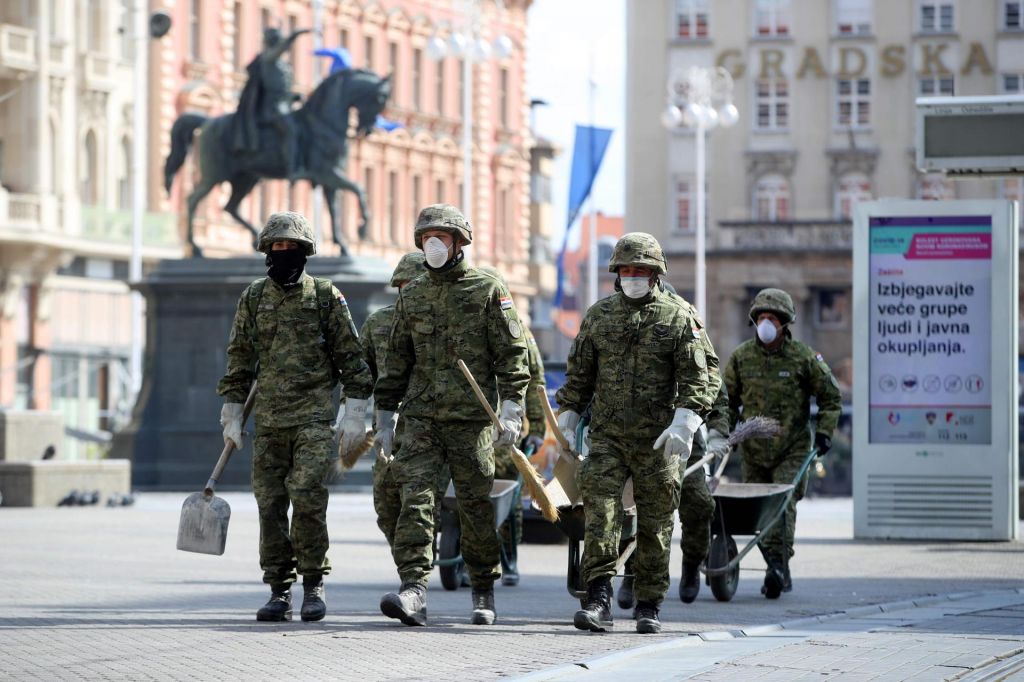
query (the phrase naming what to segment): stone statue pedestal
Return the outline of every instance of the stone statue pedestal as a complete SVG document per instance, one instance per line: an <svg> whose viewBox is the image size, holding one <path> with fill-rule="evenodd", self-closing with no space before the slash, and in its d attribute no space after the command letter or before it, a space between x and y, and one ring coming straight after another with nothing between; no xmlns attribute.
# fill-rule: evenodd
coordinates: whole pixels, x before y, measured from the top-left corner
<svg viewBox="0 0 1024 682"><path fill-rule="evenodd" d="M262 255L243 258L163 261L137 288L146 298L146 344L142 385L129 426L116 434L110 457L132 459L132 483L134 488L154 490L199 490L204 486L223 447L219 418L222 401L215 388L226 367L226 344L239 296L246 286L267 272ZM330 278L346 298L358 329L370 311L393 302L396 294L388 285L393 268L380 258L311 257L305 270L312 275ZM234 453L218 485L225 489L250 487L253 421L250 417L243 449ZM348 483L370 483L361 479L358 471L349 474Z"/></svg>

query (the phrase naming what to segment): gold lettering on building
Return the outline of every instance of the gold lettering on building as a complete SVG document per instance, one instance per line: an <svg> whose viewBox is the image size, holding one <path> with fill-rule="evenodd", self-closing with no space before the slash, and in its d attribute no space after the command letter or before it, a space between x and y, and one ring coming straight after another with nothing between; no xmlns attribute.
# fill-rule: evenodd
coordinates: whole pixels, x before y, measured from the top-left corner
<svg viewBox="0 0 1024 682"><path fill-rule="evenodd" d="M796 75L797 78L803 78L808 71L811 71L816 78L827 78L827 72L817 51L814 47L806 47L799 68Z"/></svg>
<svg viewBox="0 0 1024 682"><path fill-rule="evenodd" d="M839 71L837 76L844 79L853 78L857 78L863 76L867 67L867 57L863 50L857 47L841 47L839 50ZM856 69L851 66L851 60L856 64Z"/></svg>
<svg viewBox="0 0 1024 682"><path fill-rule="evenodd" d="M735 80L743 76L745 72L745 65L742 59L742 52L737 49L728 49L720 52L716 60L716 66L725 68Z"/></svg>
<svg viewBox="0 0 1024 682"><path fill-rule="evenodd" d="M892 77L902 74L906 66L905 59L906 50L904 46L900 45L889 45L882 50L881 57L882 64L881 73L883 76Z"/></svg>
<svg viewBox="0 0 1024 682"><path fill-rule="evenodd" d="M942 44L922 44L922 62L920 71L920 75L938 75L942 76L951 75L951 73L942 62L941 58L942 52L949 46L943 42Z"/></svg>
<svg viewBox="0 0 1024 682"><path fill-rule="evenodd" d="M977 67L983 75L991 75L993 72L993 68L986 55L984 47L981 43L974 42L970 44L970 51L967 59L961 71L961 75L968 75Z"/></svg>
<svg viewBox="0 0 1024 682"><path fill-rule="evenodd" d="M784 58L784 54L781 50L773 49L768 49L760 51L760 67L758 79L777 78L783 78L784 76L781 67Z"/></svg>

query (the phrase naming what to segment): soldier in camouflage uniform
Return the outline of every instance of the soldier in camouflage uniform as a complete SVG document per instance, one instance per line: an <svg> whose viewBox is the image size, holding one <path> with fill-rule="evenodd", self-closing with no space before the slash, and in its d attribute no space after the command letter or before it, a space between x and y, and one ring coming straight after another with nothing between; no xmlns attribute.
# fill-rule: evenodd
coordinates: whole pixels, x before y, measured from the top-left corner
<svg viewBox="0 0 1024 682"><path fill-rule="evenodd" d="M741 444L743 481L753 483L792 483L811 448L810 397L814 397L819 407L814 443L820 457L831 447L831 437L841 412L841 397L837 382L822 357L808 346L792 338L789 327L795 318L795 307L789 294L779 289L768 288L761 291L754 298L749 313L750 325L756 325L756 336L740 345L727 362L724 379L729 397L730 424L734 427L740 417L747 419L760 415L777 419L781 426L781 433L773 439L748 440ZM797 502L805 493L808 477L804 474L787 508L784 524L777 525L760 543L768 567L761 592L771 599L791 590L789 560L794 554L793 548Z"/></svg>
<svg viewBox="0 0 1024 682"><path fill-rule="evenodd" d="M680 462L690 458L694 435L710 410L719 387L718 362L699 317L683 299L665 292L658 277L666 274L666 262L660 245L650 234L629 232L616 243L608 269L617 273L616 293L596 303L587 312L570 351L565 385L558 391L559 427L572 447L581 414L593 400L589 457L582 463L578 475L586 517L582 572L587 584L586 607L575 614L574 625L581 630L602 631L612 626L610 578L614 575L621 530L621 497L626 479L632 476L637 510L637 542L635 562L636 626L639 633L657 633L662 627L657 613L669 585L669 560L673 513L680 504Z"/></svg>
<svg viewBox="0 0 1024 682"><path fill-rule="evenodd" d="M386 537L389 547L393 549L395 530L401 508L400 488L395 477L392 464L388 459L378 457L373 464L373 496L374 508L377 514L377 525ZM375 382L385 366L386 351L395 312L395 305L388 305L375 311L368 316L360 331L365 360ZM390 285L400 290L406 283L425 273L423 253L418 251L404 255L393 273ZM401 441L402 423L400 419L396 428L396 436L393 449L397 450ZM447 469L443 468L444 484L447 485Z"/></svg>
<svg viewBox="0 0 1024 682"><path fill-rule="evenodd" d="M454 206L437 204L420 211L413 238L426 255L427 275L410 282L400 293L387 352L386 368L375 385L377 435L374 444L386 458L392 455L397 410L400 402L404 426L403 443L394 460L397 479L402 488L402 508L396 531L393 553L401 580L401 590L382 597L381 612L410 626L426 623L426 586L432 567L436 475L440 466L447 462L453 479L459 510L462 554L472 583L472 624L493 624L495 617L493 582L499 575L499 547L490 495L494 474L494 446L516 443L521 429L525 391L530 379L525 336L509 292L500 279L467 265L462 247L472 242L472 227ZM501 395L501 434L493 434L486 414L455 362L462 358L493 405Z"/></svg>
<svg viewBox="0 0 1024 682"><path fill-rule="evenodd" d="M370 373L361 356L357 334L344 297L326 280L309 276L304 270L306 257L315 253L314 233L305 218L293 212L271 214L259 237L258 248L267 255L268 277L258 279L244 290L237 306L227 348L227 369L217 388L225 400L221 416L225 439L240 448L243 405L252 383L258 379L254 408L255 430L251 479L260 518L260 558L264 582L271 586L271 599L256 613L259 621L291 620L291 588L297 572L303 576L304 599L301 611L302 620L321 620L325 614L323 575L330 572L326 518L328 491L324 483L332 451L332 392L341 377L346 395L346 415L340 437L344 453L355 448L364 439L366 404L373 387ZM292 508L291 532L288 523L289 504Z"/></svg>
<svg viewBox="0 0 1024 682"><path fill-rule="evenodd" d="M529 369L531 377L526 394L526 420L524 424L523 440L519 447L525 452L530 449L534 452L538 452L543 444L545 429L545 418L540 396L537 388L545 386L544 366L535 338L527 325L522 326L529 350ZM517 500L511 511L514 519L503 523L500 529L503 547L502 566L502 585L513 586L518 584L519 578L517 563L511 559L516 553L516 548L522 542L523 524L523 510L521 501ZM495 479L516 480L519 474L514 462L511 447L495 448ZM480 266L479 269L498 278L507 286L507 282L498 270L489 266ZM513 537L511 528L513 522L517 528Z"/></svg>
<svg viewBox="0 0 1024 682"><path fill-rule="evenodd" d="M529 361L530 381L526 395L526 421L524 425L526 431L520 447L524 452L532 448L532 452L537 452L543 444L545 425L543 409L537 387L545 385L543 364L538 347L530 329L525 324L522 328L529 347ZM516 503L510 513L513 520L508 520L499 528L508 561L502 564L502 584L508 586L518 585L519 575L517 562L511 560L522 540L523 528L523 508L521 503ZM495 448L495 478L500 479L515 480L519 474L512 457L511 447ZM512 529L513 522L516 530L513 536Z"/></svg>

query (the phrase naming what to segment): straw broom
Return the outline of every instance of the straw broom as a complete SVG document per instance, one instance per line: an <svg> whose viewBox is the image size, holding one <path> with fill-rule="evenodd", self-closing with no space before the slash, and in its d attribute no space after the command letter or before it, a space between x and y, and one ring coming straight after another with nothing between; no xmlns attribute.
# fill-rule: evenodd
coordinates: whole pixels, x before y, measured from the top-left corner
<svg viewBox="0 0 1024 682"><path fill-rule="evenodd" d="M525 454L512 444L512 459L517 469L524 479L524 485L528 494L538 505L544 518L553 523L557 521L559 517L558 508L552 501L544 488L544 481L529 461ZM468 367L463 360L458 359L457 364L471 386L477 398L487 412L499 434L504 430L496 414L483 393Z"/></svg>

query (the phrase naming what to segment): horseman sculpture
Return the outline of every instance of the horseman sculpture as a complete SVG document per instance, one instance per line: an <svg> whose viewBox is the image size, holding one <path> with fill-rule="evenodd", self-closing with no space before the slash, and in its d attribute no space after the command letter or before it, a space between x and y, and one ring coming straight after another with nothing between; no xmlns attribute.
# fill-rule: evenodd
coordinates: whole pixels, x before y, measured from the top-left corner
<svg viewBox="0 0 1024 682"><path fill-rule="evenodd" d="M391 75L383 78L365 69L338 69L320 83L301 108L293 111L290 72L278 59L305 30L296 31L283 40L274 29L265 34L265 49L248 67L250 79L242 93L237 112L213 118L194 112L185 112L175 121L171 133L171 151L165 162L165 187L169 192L175 175L183 164L197 129L201 132L198 143L198 162L201 178L188 198L188 241L196 258L203 253L194 240L193 220L197 204L219 183L230 182L232 192L224 210L253 234L254 244L259 230L242 217L238 211L240 203L262 178L297 180L302 178L323 189L331 220L333 238L344 256L347 252L341 227L338 190L351 191L358 200L361 216L358 234L363 239L370 218L362 187L345 176L349 131L349 108L358 109L357 136L364 137L371 132L391 93Z"/></svg>

